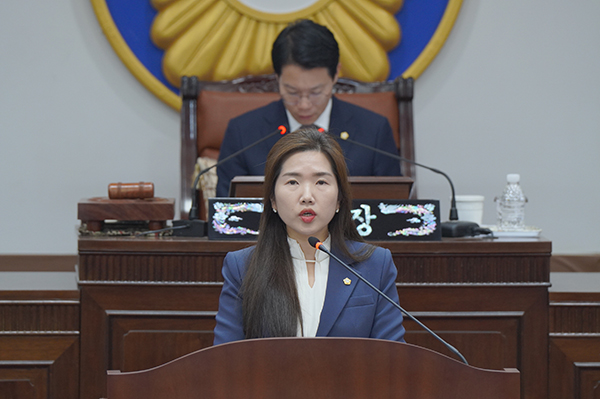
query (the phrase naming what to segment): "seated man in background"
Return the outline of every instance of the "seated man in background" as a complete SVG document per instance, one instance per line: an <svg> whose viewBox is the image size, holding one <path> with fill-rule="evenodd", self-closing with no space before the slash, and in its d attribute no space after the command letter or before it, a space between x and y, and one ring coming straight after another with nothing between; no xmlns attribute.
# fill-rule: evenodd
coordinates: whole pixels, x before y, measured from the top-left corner
<svg viewBox="0 0 600 399"><path fill-rule="evenodd" d="M219 161L276 130L279 125L287 126L290 133L302 126L314 125L327 131L337 138L341 132L347 131L353 140L398 155L397 148L389 122L385 117L338 99L331 93L339 75L339 46L332 33L325 27L308 20L299 20L286 27L275 40L272 50L272 62L278 81L281 99L233 119L229 122L220 150ZM230 182L236 176L264 175L264 166L269 151L281 136L277 135L217 167L217 197L228 197ZM353 144L340 140L350 175L355 176L400 176L400 166L398 161Z"/></svg>

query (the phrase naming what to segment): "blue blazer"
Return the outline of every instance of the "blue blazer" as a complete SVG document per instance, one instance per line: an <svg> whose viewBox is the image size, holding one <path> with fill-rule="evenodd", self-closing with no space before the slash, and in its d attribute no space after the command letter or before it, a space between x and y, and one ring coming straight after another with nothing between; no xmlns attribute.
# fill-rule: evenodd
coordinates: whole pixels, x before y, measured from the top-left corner
<svg viewBox="0 0 600 399"><path fill-rule="evenodd" d="M403 318L401 312L337 262L330 258L326 295L316 336L377 338L404 342L405 329L402 324ZM242 301L239 292L249 258L255 247L250 247L242 250L228 253L224 261L223 268L224 285L219 300L219 308L216 318L217 323L214 333L214 341L215 345L244 339L242 307ZM367 261L350 265L359 273L398 304L398 295L395 283L397 274L397 270L389 250L378 247ZM363 243L347 242L351 252L356 251ZM332 247L332 252L343 260L346 259ZM351 281L348 286L344 282L347 277Z"/></svg>
<svg viewBox="0 0 600 399"><path fill-rule="evenodd" d="M373 112L338 99L333 95L329 132L338 138L341 132L347 131L352 140L398 155L397 147L387 118ZM247 146L274 131L281 125L289 127L287 116L282 99L232 119L229 123L221 145L219 159L220 160ZM236 176L264 176L264 168L268 153L281 136L277 135L217 167L218 182L216 196L228 197L231 179ZM339 139L338 140L345 156L350 176L400 176L400 163L393 159Z"/></svg>

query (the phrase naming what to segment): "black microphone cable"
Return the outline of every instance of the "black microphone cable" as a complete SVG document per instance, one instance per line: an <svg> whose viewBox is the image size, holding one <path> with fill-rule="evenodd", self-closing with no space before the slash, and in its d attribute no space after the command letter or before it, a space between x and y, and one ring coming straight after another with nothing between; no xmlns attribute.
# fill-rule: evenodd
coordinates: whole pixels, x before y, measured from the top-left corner
<svg viewBox="0 0 600 399"><path fill-rule="evenodd" d="M138 238L139 237L147 235L155 234L159 234L165 232L177 230L190 228L190 226L188 225L175 225L177 226L172 226L159 229L146 231L142 232L138 232L134 234L134 237Z"/></svg>
<svg viewBox="0 0 600 399"><path fill-rule="evenodd" d="M403 161L429 170L433 172L444 176L450 185L451 191L451 202L449 216L450 222L441 222L442 234L445 237L457 237L474 236L480 234L492 234L491 230L485 228L481 228L477 223L459 221L458 212L456 206L456 202L455 189L452 181L446 173L438 169L424 165L412 160L400 156L350 139L348 132L344 131L339 136L341 139L350 143L364 148L393 158L399 161Z"/></svg>

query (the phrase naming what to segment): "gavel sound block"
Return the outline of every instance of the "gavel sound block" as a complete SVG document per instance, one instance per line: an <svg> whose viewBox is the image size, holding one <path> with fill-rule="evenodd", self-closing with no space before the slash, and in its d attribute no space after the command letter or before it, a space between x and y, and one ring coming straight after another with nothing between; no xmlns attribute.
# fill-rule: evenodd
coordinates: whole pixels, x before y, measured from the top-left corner
<svg viewBox="0 0 600 399"><path fill-rule="evenodd" d="M78 219L87 224L87 230L92 231L102 231L105 220L132 221L148 221L148 229L153 230L164 228L167 220L173 220L175 212L175 199L153 198L154 188L152 183L116 183L109 185L109 197L97 197L83 200L78 203Z"/></svg>
<svg viewBox="0 0 600 399"><path fill-rule="evenodd" d="M173 220L175 211L175 200L163 198L135 199L123 199L115 200L104 197L94 197L96 198L85 199L78 203L78 219L87 224L88 231L102 231L105 220L134 221L148 221L148 229L153 230L164 228L167 220Z"/></svg>

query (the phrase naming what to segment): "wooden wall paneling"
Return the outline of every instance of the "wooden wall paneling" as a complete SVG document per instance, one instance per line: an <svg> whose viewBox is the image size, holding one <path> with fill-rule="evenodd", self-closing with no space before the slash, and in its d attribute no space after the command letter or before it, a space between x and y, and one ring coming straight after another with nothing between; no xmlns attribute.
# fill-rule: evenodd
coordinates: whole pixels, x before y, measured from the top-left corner
<svg viewBox="0 0 600 399"><path fill-rule="evenodd" d="M600 254L582 255L558 255L554 254L551 258L551 272L600 272Z"/></svg>
<svg viewBox="0 0 600 399"><path fill-rule="evenodd" d="M110 370L133 371L142 370L158 366L181 356L212 345L214 337L215 318L216 312L190 311L107 311L110 323L109 332L111 339L111 349Z"/></svg>
<svg viewBox="0 0 600 399"><path fill-rule="evenodd" d="M398 280L401 304L409 311L424 312L436 312L445 316L447 325L453 314L463 325L453 332L442 330L444 336L456 335L461 341L453 345L474 359L474 365L481 367L496 367L498 359L517 359L517 364L507 364L501 367L517 367L521 372L523 398L547 398L548 348L548 298L550 245L544 250L532 251L531 241L515 242L502 249L499 242L481 240L477 243L467 240L443 241L432 251L424 251L426 243L420 243L413 248L401 242L386 242L381 244L392 251L395 264L398 268ZM500 324L499 319L505 319L502 329L484 332L476 314L471 312L482 312ZM514 316L512 323L518 323L518 330L507 329L507 312ZM485 353L467 337L474 337L485 342ZM423 337L424 345L439 348L432 338ZM494 345L501 335L506 345L503 349ZM462 312L472 313L473 318L459 316ZM517 331L519 336L503 336L511 331ZM435 325L440 323L440 317L430 321ZM515 340L519 344L510 346Z"/></svg>
<svg viewBox="0 0 600 399"><path fill-rule="evenodd" d="M6 362L0 361L0 397L8 399L44 399L48 398L48 372L49 362L25 362Z"/></svg>
<svg viewBox="0 0 600 399"><path fill-rule="evenodd" d="M577 380L581 382L577 388L580 388L578 393L582 399L600 399L600 362L594 362L592 363L584 363L582 364L576 363L578 373Z"/></svg>
<svg viewBox="0 0 600 399"><path fill-rule="evenodd" d="M547 398L548 348L547 328L548 324L547 286L543 284L535 285L514 285L502 284L471 286L465 285L428 285L399 284L400 303L407 310L417 316L421 316L421 321L459 350L471 365L484 368L499 369L513 367L521 370L522 398ZM412 322L406 321L407 342L430 348L454 358L453 354Z"/></svg>
<svg viewBox="0 0 600 399"><path fill-rule="evenodd" d="M223 260L226 253L202 256L195 254L168 254L158 255L150 253L116 253L108 255L103 253L90 253L80 256L80 268L79 275L80 281L91 283L114 282L171 282L199 282L222 281L221 270Z"/></svg>
<svg viewBox="0 0 600 399"><path fill-rule="evenodd" d="M75 266L77 262L77 255L4 255L0 254L0 271L10 271L23 272L27 271L58 272L71 272L75 271Z"/></svg>
<svg viewBox="0 0 600 399"><path fill-rule="evenodd" d="M550 344L550 373L549 378L550 398L573 398L577 399L584 398L598 398L600 394L600 337L588 337L584 336L572 337L558 337L551 333Z"/></svg>
<svg viewBox="0 0 600 399"><path fill-rule="evenodd" d="M98 398L106 395L106 371L111 369L138 370L155 366L201 348L212 345L214 324L214 317L218 308L218 298L222 284L190 284L176 283L154 284L149 283L111 284L96 285L81 283L82 299L82 357L80 374L81 384L80 398Z"/></svg>
<svg viewBox="0 0 600 399"><path fill-rule="evenodd" d="M394 246L385 246L392 250L394 262L398 268L398 282L406 284L413 283L450 283L461 284L495 283L504 284L527 283L539 283L549 287L549 255L531 254L520 252L498 254L488 253L425 253L402 253L394 254Z"/></svg>
<svg viewBox="0 0 600 399"><path fill-rule="evenodd" d="M79 304L78 293L70 292L39 291L35 292L18 292L2 291L0 295L0 392L11 398L77 399L79 390Z"/></svg>
<svg viewBox="0 0 600 399"><path fill-rule="evenodd" d="M553 293L550 298L550 347L549 370L550 399L567 398L581 399L585 398L596 399L600 398L600 293Z"/></svg>
<svg viewBox="0 0 600 399"><path fill-rule="evenodd" d="M19 334L14 336L8 335L0 336L0 380L7 381L27 380L36 397L48 399L78 398L79 346L79 340L77 335L70 335L60 336Z"/></svg>
<svg viewBox="0 0 600 399"><path fill-rule="evenodd" d="M412 314L442 338L460 351L471 365L482 368L501 370L505 368L519 368L521 348L519 337L521 333L520 323L523 313L519 312L420 312ZM458 360L457 356L453 354L441 343L414 322L408 320L404 323L407 330L406 342L428 348Z"/></svg>

